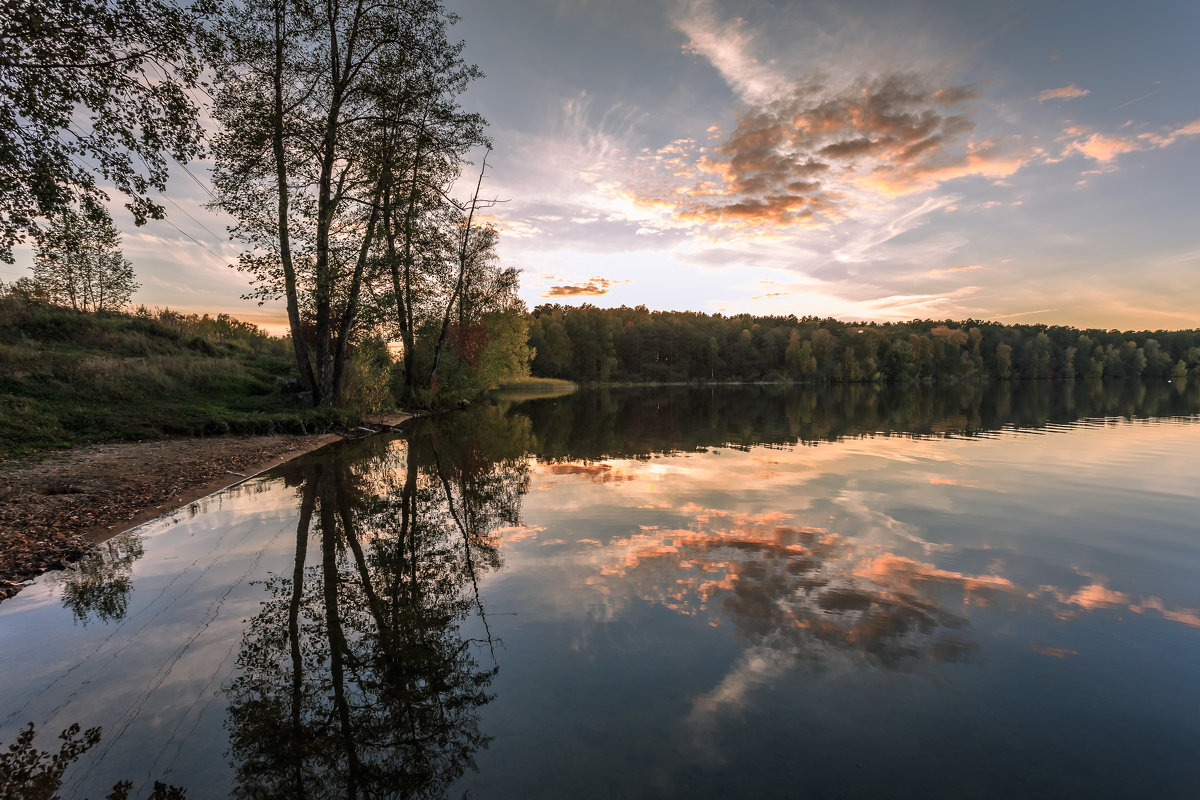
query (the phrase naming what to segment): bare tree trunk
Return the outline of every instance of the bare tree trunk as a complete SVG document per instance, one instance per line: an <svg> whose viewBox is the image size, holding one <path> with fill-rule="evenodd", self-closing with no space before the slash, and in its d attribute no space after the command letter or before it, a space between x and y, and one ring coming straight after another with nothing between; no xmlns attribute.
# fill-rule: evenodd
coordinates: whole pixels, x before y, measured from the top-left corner
<svg viewBox="0 0 1200 800"><path fill-rule="evenodd" d="M423 160L422 140L425 130L426 116L422 120L418 133L413 159L407 204L403 221L403 258L398 258L395 237L395 229L391 202L386 203L387 213L388 259L391 270L393 289L397 304L397 315L403 347L405 382L406 390L411 391L416 381L414 315L412 294L413 244L420 168Z"/></svg>
<svg viewBox="0 0 1200 800"><path fill-rule="evenodd" d="M344 376L350 336L358 311L358 303L370 250L373 244L380 215L380 203L387 180L386 176L372 199L367 229L359 250L345 308L340 319L335 343L333 377L333 397L340 397Z"/></svg>
<svg viewBox="0 0 1200 800"><path fill-rule="evenodd" d="M306 391L310 392L315 404L319 395L307 348L302 334L296 278L291 249L289 223L289 192L285 151L283 68L286 39L286 22L287 0L275 0L275 56L273 78L273 122L272 143L275 162L278 199L277 219L281 266L284 274L285 292L291 339L301 381Z"/></svg>
<svg viewBox="0 0 1200 800"><path fill-rule="evenodd" d="M458 275L454 291L447 303L438 339L435 347L428 385L431 392L436 391L437 377L437 372L453 309L462 291L467 261L468 247L473 216L477 208L482 182L486 169L487 153L485 153L475 191L471 201L468 214L463 232L459 253L458 266Z"/></svg>
<svg viewBox="0 0 1200 800"><path fill-rule="evenodd" d="M302 798L306 795L302 766L303 753L297 750L303 738L302 709L303 665L300 638L299 614L303 594L304 572L312 513L315 502L316 486L310 481L304 486L300 517L297 528L296 554L292 580L292 591L289 604L288 631L292 669L291 719L295 765L292 790L295 797Z"/></svg>

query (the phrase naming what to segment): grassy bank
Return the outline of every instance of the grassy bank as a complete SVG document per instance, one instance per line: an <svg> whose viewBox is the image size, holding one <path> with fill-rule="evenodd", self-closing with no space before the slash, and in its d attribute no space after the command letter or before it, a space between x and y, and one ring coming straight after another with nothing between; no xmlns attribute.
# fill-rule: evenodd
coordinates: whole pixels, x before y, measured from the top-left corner
<svg viewBox="0 0 1200 800"><path fill-rule="evenodd" d="M525 400L563 396L578 390L578 384L572 381L554 378L526 377L521 379L504 383L492 391L492 396L504 400L515 402Z"/></svg>
<svg viewBox="0 0 1200 800"><path fill-rule="evenodd" d="M0 297L0 453L9 455L94 442L161 438L172 435L196 436L229 433L297 433L323 430L350 420L348 412L306 410L299 396L286 390L296 378L287 342L226 316L200 317L164 311L98 315L78 312L10 296Z"/></svg>

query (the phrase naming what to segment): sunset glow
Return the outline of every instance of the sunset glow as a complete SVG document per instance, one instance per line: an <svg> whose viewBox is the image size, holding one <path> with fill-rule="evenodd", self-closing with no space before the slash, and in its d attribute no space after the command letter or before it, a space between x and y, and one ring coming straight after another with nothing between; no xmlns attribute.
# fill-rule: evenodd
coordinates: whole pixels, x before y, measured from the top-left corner
<svg viewBox="0 0 1200 800"><path fill-rule="evenodd" d="M509 4L453 0L466 57L488 74L465 95L464 106L486 116L494 146L484 193L504 201L491 210L505 263L523 269L522 296L527 304L646 305L653 309L832 317L881 321L920 318L970 318L1128 329L1200 327L1200 252L1194 230L1200 143L1200 89L1195 79L1200 6L1181 0L1156 4L1153 13L1136 14L1122 4L1070 2L1044 6L977 6L938 0L907 3L763 2L756 0L666 0L657 3L538 0ZM229 221L208 208L208 162L171 173L169 219L136 229L120 207L113 210L142 285L133 301L195 312L230 312L278 332L287 327L282 308L236 299L248 289L225 231ZM27 246L0 279L26 275Z"/></svg>

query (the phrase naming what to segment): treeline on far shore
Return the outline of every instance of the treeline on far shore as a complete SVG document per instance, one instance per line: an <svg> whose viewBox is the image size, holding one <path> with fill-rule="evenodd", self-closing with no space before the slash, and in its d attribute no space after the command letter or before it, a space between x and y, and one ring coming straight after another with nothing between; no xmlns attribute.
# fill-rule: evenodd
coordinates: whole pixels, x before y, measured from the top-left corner
<svg viewBox="0 0 1200 800"><path fill-rule="evenodd" d="M549 304L533 309L529 340L536 353L531 368L535 376L590 382L792 381L811 383L935 383L967 380L1183 378L1200 375L1200 330L1123 331L981 321L922 320L900 323L851 323L830 319L649 311L645 306L602 309L587 304L577 307Z"/></svg>

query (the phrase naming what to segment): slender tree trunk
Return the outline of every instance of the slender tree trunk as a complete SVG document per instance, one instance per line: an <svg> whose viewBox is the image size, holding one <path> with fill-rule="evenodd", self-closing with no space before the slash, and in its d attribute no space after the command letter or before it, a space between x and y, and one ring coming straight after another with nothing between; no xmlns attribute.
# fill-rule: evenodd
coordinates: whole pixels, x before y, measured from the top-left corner
<svg viewBox="0 0 1200 800"><path fill-rule="evenodd" d="M341 624L338 594L339 578L337 566L335 501L331 489L329 476L319 474L317 480L322 482L320 497L323 591L326 620L326 630L330 645L330 678L334 696L334 706L339 724L342 743L347 760L346 778L347 798L358 797L358 781L362 771L354 738L348 700L345 689L345 657L348 653L348 644Z"/></svg>
<svg viewBox="0 0 1200 800"><path fill-rule="evenodd" d="M441 354L447 334L453 309L462 291L467 262L470 233L474 214L478 205L478 200L483 178L486 170L487 153L485 153L482 163L476 189L472 199L463 233L459 252L458 275L454 291L447 303L438 339L435 348L429 380L429 386L431 393L436 389L438 368Z"/></svg>
<svg viewBox="0 0 1200 800"><path fill-rule="evenodd" d="M417 139L413 160L407 204L404 219L403 246L403 260L398 262L394 238L394 225L390 226L389 263L391 267L394 292L397 298L397 316L400 328L403 347L405 382L406 389L411 392L416 383L416 362L413 299L412 292L413 252L413 240L415 236L415 226L416 208L419 197L418 187L419 173L423 158L422 139L425 121L424 117Z"/></svg>
<svg viewBox="0 0 1200 800"><path fill-rule="evenodd" d="M386 172L371 202L371 211L366 231L358 253L345 308L340 320L336 338L334 361L333 391L335 397L340 397L344 378L349 339L358 311L358 304L368 259L379 222L381 200L388 181Z"/></svg>
<svg viewBox="0 0 1200 800"><path fill-rule="evenodd" d="M300 517L297 527L296 553L292 581L292 592L289 605L288 634L292 667L292 686L291 711L292 741L289 754L295 759L292 791L295 797L302 798L306 796L303 768L304 755L302 714L303 704L303 665L300 638L299 616L304 584L304 571L311 520L315 499L315 486L310 482L304 486Z"/></svg>
<svg viewBox="0 0 1200 800"><path fill-rule="evenodd" d="M285 151L283 67L287 36L286 24L287 0L275 0L275 56L273 76L273 119L272 144L275 163L278 200L277 219L280 259L284 275L286 303L293 349L302 385L311 395L315 404L318 397L318 390L302 331L296 277L290 243L289 216L289 192Z"/></svg>

